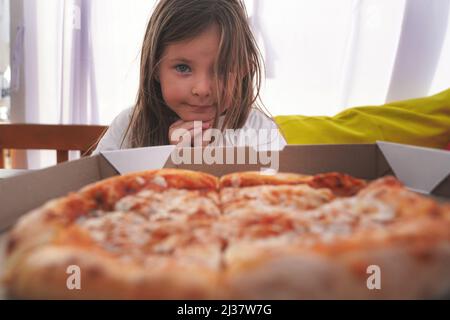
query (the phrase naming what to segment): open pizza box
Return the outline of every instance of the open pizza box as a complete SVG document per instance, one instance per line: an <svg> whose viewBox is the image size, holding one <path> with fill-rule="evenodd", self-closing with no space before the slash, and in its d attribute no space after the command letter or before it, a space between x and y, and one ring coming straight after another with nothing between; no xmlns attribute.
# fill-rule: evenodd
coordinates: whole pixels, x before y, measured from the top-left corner
<svg viewBox="0 0 450 320"><path fill-rule="evenodd" d="M383 142L374 144L320 145L289 145L280 151L263 151L257 152L251 148L199 148L177 149L173 146L152 147L108 152L36 171L0 180L0 270L4 245L5 231L13 225L20 216L52 199L80 189L86 185L112 176L150 169L169 168L178 168L203 171L218 176L233 172L254 170L267 172L290 172L306 174L313 174L336 171L346 173L356 177L371 180L387 175L395 175L409 188L417 192L424 193L443 201L450 201L450 152L426 148Z"/></svg>

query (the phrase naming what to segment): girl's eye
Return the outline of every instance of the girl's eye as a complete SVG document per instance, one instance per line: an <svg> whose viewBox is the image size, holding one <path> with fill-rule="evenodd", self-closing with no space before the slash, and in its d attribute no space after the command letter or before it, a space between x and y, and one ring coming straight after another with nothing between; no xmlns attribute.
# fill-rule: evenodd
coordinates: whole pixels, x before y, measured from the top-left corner
<svg viewBox="0 0 450 320"><path fill-rule="evenodd" d="M181 73L186 73L191 71L189 66L188 66L184 64L180 64L176 66L175 67L176 71L180 72Z"/></svg>

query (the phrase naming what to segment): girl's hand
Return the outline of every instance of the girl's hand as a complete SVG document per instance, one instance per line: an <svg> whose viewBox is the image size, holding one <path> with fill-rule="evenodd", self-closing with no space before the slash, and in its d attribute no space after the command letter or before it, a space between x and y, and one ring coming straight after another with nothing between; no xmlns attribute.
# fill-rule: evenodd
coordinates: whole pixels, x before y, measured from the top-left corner
<svg viewBox="0 0 450 320"><path fill-rule="evenodd" d="M190 147L194 146L194 141L197 137L193 134L201 135L202 139L202 146L206 146L209 142L208 140L204 141L204 137L205 130L209 129L212 124L212 120L205 122L199 121L195 121L195 124L201 123L201 127L194 127L194 121L184 121L180 119L172 124L169 128L169 137L170 144L179 146L180 147Z"/></svg>

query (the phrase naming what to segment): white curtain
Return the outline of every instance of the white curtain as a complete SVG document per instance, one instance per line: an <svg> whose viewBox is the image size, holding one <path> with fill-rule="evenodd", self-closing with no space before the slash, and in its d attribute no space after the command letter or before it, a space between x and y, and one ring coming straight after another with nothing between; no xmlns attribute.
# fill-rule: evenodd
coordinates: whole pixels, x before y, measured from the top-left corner
<svg viewBox="0 0 450 320"><path fill-rule="evenodd" d="M9 0L0 0L0 72L4 72L8 64L9 54L8 46L9 44Z"/></svg>
<svg viewBox="0 0 450 320"><path fill-rule="evenodd" d="M333 115L346 108L353 106L382 104L388 101L418 97L432 94L450 87L450 26L448 17L450 12L448 0L290 0L273 1L269 0L246 0L253 25L267 62L267 79L263 93L264 102L272 114Z"/></svg>
<svg viewBox="0 0 450 320"><path fill-rule="evenodd" d="M18 81L16 90L22 92L26 98L25 112L22 119L14 118L15 122L79 124L109 124L120 111L132 105L136 97L139 71L139 55L147 21L154 5L155 0L135 0L131 1L115 0L48 0L44 1L32 0L24 0L23 11L23 28L18 28L17 35L23 32L23 44L16 43L16 51L21 51L23 46L24 58L16 63L21 65L13 70L24 68L25 78ZM56 162L54 152L28 152L28 168L38 168L54 164ZM12 78L19 79L20 73L16 72ZM78 158L77 153L73 153L70 158Z"/></svg>
<svg viewBox="0 0 450 320"><path fill-rule="evenodd" d="M107 124L120 110L133 104L136 93L140 48L147 21L155 1L143 0L124 1L120 0L48 0L44 1L32 0L24 0L25 54L24 64L26 79L25 90L28 98L26 107L27 115L25 120L29 122L58 123Z"/></svg>
<svg viewBox="0 0 450 320"><path fill-rule="evenodd" d="M9 11L9 0L0 0L0 123L8 120L9 109L10 101L9 93L10 81L11 76L10 73L10 57L9 50L10 46L9 35L10 26Z"/></svg>
<svg viewBox="0 0 450 320"><path fill-rule="evenodd" d="M265 57L267 77L262 92L263 101L271 114L333 115L347 107L382 104L388 101L425 96L450 87L450 26L449 22L450 0L245 0L253 29ZM109 124L118 113L135 102L138 85L140 50L146 26L156 0L44 0L24 0L24 52L26 115L22 121L48 123L92 123ZM52 164L45 160L30 166L41 166Z"/></svg>

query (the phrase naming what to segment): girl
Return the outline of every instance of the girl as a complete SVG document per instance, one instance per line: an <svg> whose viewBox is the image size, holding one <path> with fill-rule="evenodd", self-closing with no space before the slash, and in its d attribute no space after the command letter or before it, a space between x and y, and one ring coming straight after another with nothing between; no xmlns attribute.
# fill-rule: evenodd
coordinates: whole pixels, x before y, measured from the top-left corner
<svg viewBox="0 0 450 320"><path fill-rule="evenodd" d="M180 135L179 131L187 133L189 143L196 142L195 135L201 134L204 145L210 143L230 145L252 145L257 148L281 149L286 143L275 123L262 112L258 104L261 80L261 60L258 48L247 21L245 6L240 0L160 0L153 13L148 24L142 49L139 91L135 108L125 110L116 117L99 143L94 153L102 151L172 144L180 144L186 141L186 135ZM219 129L223 134L221 139L211 140L211 135L206 135L211 128Z"/></svg>

